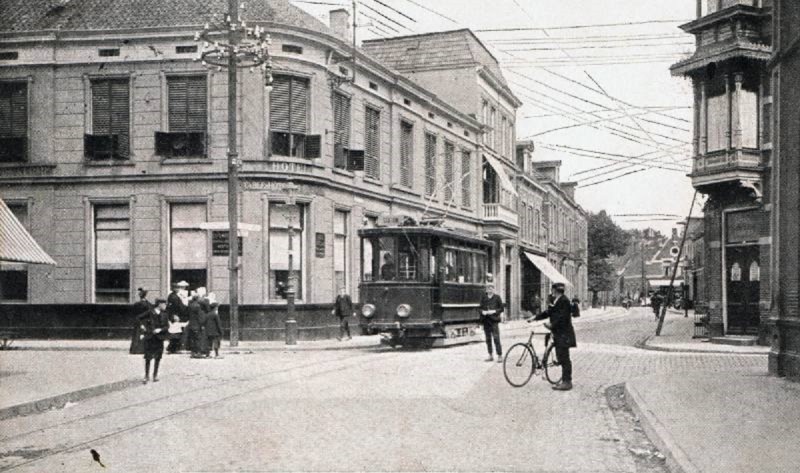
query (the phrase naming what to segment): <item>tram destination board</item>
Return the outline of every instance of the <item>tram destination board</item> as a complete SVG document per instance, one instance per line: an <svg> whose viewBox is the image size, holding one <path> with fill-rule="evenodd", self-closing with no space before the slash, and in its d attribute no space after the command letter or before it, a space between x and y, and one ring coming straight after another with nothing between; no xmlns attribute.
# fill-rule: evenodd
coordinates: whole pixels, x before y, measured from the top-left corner
<svg viewBox="0 0 800 473"><path fill-rule="evenodd" d="M230 252L229 235L229 231L212 231L212 256L229 256ZM243 239L240 235L238 238L238 256L242 256Z"/></svg>

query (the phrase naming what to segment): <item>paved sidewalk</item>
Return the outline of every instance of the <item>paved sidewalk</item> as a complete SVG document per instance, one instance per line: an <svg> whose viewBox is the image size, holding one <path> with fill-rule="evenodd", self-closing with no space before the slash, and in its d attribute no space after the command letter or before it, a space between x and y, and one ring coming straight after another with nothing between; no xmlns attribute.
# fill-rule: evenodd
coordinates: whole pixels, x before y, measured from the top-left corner
<svg viewBox="0 0 800 473"><path fill-rule="evenodd" d="M690 310L688 317L684 317L683 312L668 310L666 314L665 322L660 336L651 336L644 343L642 348L664 351L679 352L698 352L721 353L750 354L761 354L765 355L769 353L770 347L766 346L740 346L717 344L713 344L706 338L692 339L694 332L694 316Z"/></svg>
<svg viewBox="0 0 800 473"><path fill-rule="evenodd" d="M797 440L800 436L800 384L765 375L766 365L763 370L744 370L733 373L699 372L677 376L670 374L653 375L632 380L626 383L626 397L650 438L667 457L669 465L675 473L722 472L732 473L743 472L795 473L800 466L800 451L797 447Z"/></svg>

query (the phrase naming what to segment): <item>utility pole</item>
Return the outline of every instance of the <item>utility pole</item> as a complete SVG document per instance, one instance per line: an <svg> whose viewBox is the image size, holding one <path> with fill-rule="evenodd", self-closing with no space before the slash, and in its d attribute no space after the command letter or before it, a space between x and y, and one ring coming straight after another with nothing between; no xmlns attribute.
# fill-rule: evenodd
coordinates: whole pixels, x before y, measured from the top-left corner
<svg viewBox="0 0 800 473"><path fill-rule="evenodd" d="M240 158L238 153L237 134L237 88L238 68L247 67L253 72L257 66L264 72L265 88L269 92L272 86L272 68L268 48L271 41L265 30L259 26L249 27L240 17L239 0L228 0L228 8L227 15L222 15L223 21L214 24L206 23L202 31L195 33L195 40L203 43L202 49L195 61L201 61L204 66L214 67L219 71L227 67L228 111L228 147L227 151L228 169L229 281L230 346L238 346L239 337L238 299L239 289L239 218L238 205Z"/></svg>
<svg viewBox="0 0 800 473"><path fill-rule="evenodd" d="M297 187L290 183L286 189L289 196L287 200L288 248L288 285L286 293L287 297L287 317L285 321L285 345L297 345L297 323L295 315L296 280L295 276L293 256L293 250L294 228L293 217L296 210L296 201L294 194Z"/></svg>

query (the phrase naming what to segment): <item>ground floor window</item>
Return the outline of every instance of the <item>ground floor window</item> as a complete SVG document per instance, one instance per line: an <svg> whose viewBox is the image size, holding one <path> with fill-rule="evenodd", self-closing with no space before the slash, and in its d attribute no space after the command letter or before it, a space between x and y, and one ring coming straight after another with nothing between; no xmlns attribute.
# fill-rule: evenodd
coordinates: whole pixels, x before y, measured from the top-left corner
<svg viewBox="0 0 800 473"><path fill-rule="evenodd" d="M300 205L277 203L271 203L269 207L269 300L286 300L288 296L290 269L294 272L295 299L303 299L303 244L305 240L305 228L304 221L305 211L304 206ZM291 252L290 248L290 233L291 237Z"/></svg>
<svg viewBox="0 0 800 473"><path fill-rule="evenodd" d="M6 263L0 262L0 301L7 302L26 302L28 299L28 268L27 264L21 263ZM20 204L8 203L7 205L11 211L25 228L29 230L28 211L27 204Z"/></svg>
<svg viewBox="0 0 800 473"><path fill-rule="evenodd" d="M170 225L171 229L170 238L170 259L171 263L170 274L171 285L181 281L186 281L189 285L189 290L194 290L199 287L208 287L207 231L199 227L207 220L206 203L176 203L171 205L170 212Z"/></svg>
<svg viewBox="0 0 800 473"><path fill-rule="evenodd" d="M130 301L130 257L131 249L129 207L128 204L94 205L95 278L95 302L102 303L124 303Z"/></svg>

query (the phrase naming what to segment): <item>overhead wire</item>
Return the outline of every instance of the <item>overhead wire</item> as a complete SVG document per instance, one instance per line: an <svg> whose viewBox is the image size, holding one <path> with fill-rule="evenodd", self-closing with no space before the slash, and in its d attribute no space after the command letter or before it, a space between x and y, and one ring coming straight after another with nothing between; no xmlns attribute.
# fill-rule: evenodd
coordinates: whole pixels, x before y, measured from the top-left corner
<svg viewBox="0 0 800 473"><path fill-rule="evenodd" d="M393 19L381 12L376 9L365 3L361 3L361 6L369 10L384 19L396 25L409 31L414 32L411 28Z"/></svg>
<svg viewBox="0 0 800 473"><path fill-rule="evenodd" d="M573 25L538 27L521 27L499 28L486 28L473 30L477 32L500 32L521 31L562 30L579 29L600 28L626 26L654 24L667 23L683 23L691 21L691 19L673 19L669 20L665 19L657 20L648 20L628 22Z"/></svg>
<svg viewBox="0 0 800 473"><path fill-rule="evenodd" d="M415 23L417 23L417 20L403 12L395 8L380 0L371 0L374 2L398 14Z"/></svg>
<svg viewBox="0 0 800 473"><path fill-rule="evenodd" d="M436 15L453 23L459 26L459 22L450 17L443 14L425 5L421 4L414 0L405 0L405 1L425 10Z"/></svg>

